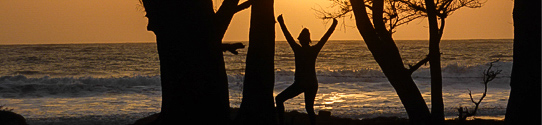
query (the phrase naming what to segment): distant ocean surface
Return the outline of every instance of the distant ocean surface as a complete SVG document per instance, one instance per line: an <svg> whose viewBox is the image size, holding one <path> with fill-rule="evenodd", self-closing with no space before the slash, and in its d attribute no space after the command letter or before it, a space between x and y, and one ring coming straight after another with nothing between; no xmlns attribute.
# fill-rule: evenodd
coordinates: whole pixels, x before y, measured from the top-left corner
<svg viewBox="0 0 542 125"><path fill-rule="evenodd" d="M161 102L159 61L155 43L120 43L116 44L63 44L41 45L0 45L0 104L10 108L28 118L84 117L91 115L145 115L159 111ZM406 117L406 113L394 90L384 76L365 44L361 41L336 40L328 42L318 56L316 67L320 85L314 109L331 111L332 115L351 118L366 118L380 116L391 116ZM489 62L499 60L494 69L502 70L498 78L489 84L488 95L483 101L478 113L479 117L503 118L508 100L510 74L512 63L513 39L482 39L480 40L443 40L441 44L443 76L443 86L446 114L448 118L456 117L458 106L474 107L468 95L468 90L472 90L474 98L478 99L483 92L482 71L487 69ZM275 67L276 71L275 96L292 83L295 65L293 52L286 41L277 41L275 49ZM242 96L242 85L247 49L241 49L238 56L225 52L225 61L230 85L230 106L239 107ZM414 64L428 55L428 42L423 40L398 40L396 43L401 53L405 65ZM428 66L424 66L412 75L430 108L430 80ZM304 112L303 94L286 102L286 109Z"/></svg>

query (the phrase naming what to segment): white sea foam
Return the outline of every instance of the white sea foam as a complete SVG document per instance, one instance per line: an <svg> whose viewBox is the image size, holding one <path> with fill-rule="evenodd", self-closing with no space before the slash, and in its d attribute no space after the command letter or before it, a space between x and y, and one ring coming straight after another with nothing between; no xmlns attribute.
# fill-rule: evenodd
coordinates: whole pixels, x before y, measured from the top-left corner
<svg viewBox="0 0 542 125"><path fill-rule="evenodd" d="M161 95L159 61L155 43L144 43L142 44L70 44L48 45L0 45L0 51L4 56L0 56L0 105L5 105L10 108L28 118L77 117L84 117L88 115L104 115L152 113L159 112L161 101ZM363 118L379 116L394 116L405 117L406 113L394 89L387 81L365 44L361 41L329 41L320 53L315 66L320 84L315 103L315 110L329 110L336 116L355 118ZM445 40L441 42L443 85L443 95L447 117L457 115L456 108L460 106L472 107L467 90L471 90L475 99L480 97L483 91L482 78L482 71L488 67L488 62L499 59L504 62L496 63L494 69L502 70L501 74L495 80L490 83L487 96L482 103L478 115L491 116L500 116L504 114L509 92L509 80L512 62L512 48L513 40ZM277 40L275 48L275 96L293 83L295 68L293 53L287 42ZM239 108L242 98L242 90L247 50L242 48L237 55L225 53L225 60L228 76L230 96L230 106ZM427 41L417 40L413 41L395 41L405 64L415 64L427 55ZM429 107L431 106L430 97L430 72L427 66L423 66L411 75ZM303 94L285 102L286 109L304 111L304 105Z"/></svg>
<svg viewBox="0 0 542 125"><path fill-rule="evenodd" d="M75 78L71 77L53 78L47 76L39 78L28 78L22 75L15 76L4 76L0 77L0 91L1 97L8 98L40 97L83 97L109 93L154 93L154 91L160 91L160 80L159 76L138 76L132 77L110 78L101 78L85 77Z"/></svg>
<svg viewBox="0 0 542 125"><path fill-rule="evenodd" d="M121 77L117 78L69 77L54 78L54 77L29 78L22 75L0 77L0 103L12 108L27 118L78 117L87 115L145 113L158 112L161 101L160 82L159 76L143 76ZM335 116L354 118L364 118L380 116L392 116L405 117L406 113L394 89L379 70L367 69L357 70L322 71L317 72L320 83L319 90L315 102L315 110L330 110ZM480 73L487 67L487 64L472 66L450 65L443 68L443 95L445 103L445 112L448 118L456 115L456 108L460 106L472 107L467 90L472 90L474 98L479 98L483 90ZM504 114L509 92L508 84L511 62L498 62L494 68L502 70L502 74L489 85L488 95L482 103L478 114L482 116L500 117ZM230 106L239 108L242 98L242 74L228 74L230 93ZM421 69L412 75L429 107L431 106L430 97L430 82L428 69ZM292 84L294 71L276 70L275 96ZM285 102L286 110L293 110L304 111L304 97L303 94Z"/></svg>
<svg viewBox="0 0 542 125"><path fill-rule="evenodd" d="M39 78L30 78L23 75L17 75L15 76L4 76L0 77L0 97L9 98L36 97L52 96L56 97L63 96L71 97L90 96L107 93L157 93L154 91L160 91L160 76L144 76L138 75L130 77L108 78L78 77L80 78L70 77L65 77L57 78L46 76ZM349 82L356 83L373 83L386 82L387 80L384 75L380 70L368 69L363 69L359 70L349 70L317 71L319 83L328 84ZM467 84L480 82L482 77L482 72L489 66L486 64L473 66L449 65L443 68L443 72L444 84ZM294 71L281 70L277 70L275 74L275 79L277 86L281 86L281 83L289 83L293 82L294 76ZM502 71L498 78L509 78L511 69L512 62L497 62L493 69ZM243 74L228 74L228 80L232 89L243 84ZM427 81L430 77L428 69L422 68L412 74L413 78L418 81Z"/></svg>

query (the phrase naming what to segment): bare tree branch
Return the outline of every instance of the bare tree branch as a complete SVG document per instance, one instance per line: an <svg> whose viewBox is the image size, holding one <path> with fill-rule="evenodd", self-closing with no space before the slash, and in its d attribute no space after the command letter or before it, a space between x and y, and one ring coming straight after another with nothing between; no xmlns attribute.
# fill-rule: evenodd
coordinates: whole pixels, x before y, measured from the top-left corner
<svg viewBox="0 0 542 125"><path fill-rule="evenodd" d="M472 102L476 104L476 103L473 98L472 95L472 91L469 89L468 88L469 94L471 101Z"/></svg>
<svg viewBox="0 0 542 125"><path fill-rule="evenodd" d="M426 57L413 66L409 65L409 69L408 69L410 73L411 74L424 64L426 64L429 60L429 56L426 56Z"/></svg>
<svg viewBox="0 0 542 125"><path fill-rule="evenodd" d="M496 78L496 76L503 70L492 70L493 66L493 63L495 63L499 61L498 59L497 61L491 62L489 65L488 69L485 70L481 73L483 73L483 77L484 91L481 97L478 101L479 102L474 101L474 98L472 97L472 93L470 89L468 89L471 102L475 104L475 107L473 111L471 112L467 111L469 110L463 111L463 107L459 107L458 112L459 110L459 118L460 120L464 120L468 117L476 115L477 110L480 104L487 94L487 90L488 84L489 82ZM465 108L466 110L466 107ZM466 115L463 115L464 114Z"/></svg>
<svg viewBox="0 0 542 125"><path fill-rule="evenodd" d="M222 4L216 13L215 12L216 17L216 21L218 21L217 26L217 31L220 33L216 34L221 36L217 37L217 40L222 40L227 29L229 25L230 24L234 14L251 6L251 0L243 2L242 4L238 5L239 1L240 0L224 0Z"/></svg>
<svg viewBox="0 0 542 125"><path fill-rule="evenodd" d="M246 1L238 5L235 11L235 13L236 13L245 9L246 9L251 6L252 2L251 1L253 0L250 0Z"/></svg>

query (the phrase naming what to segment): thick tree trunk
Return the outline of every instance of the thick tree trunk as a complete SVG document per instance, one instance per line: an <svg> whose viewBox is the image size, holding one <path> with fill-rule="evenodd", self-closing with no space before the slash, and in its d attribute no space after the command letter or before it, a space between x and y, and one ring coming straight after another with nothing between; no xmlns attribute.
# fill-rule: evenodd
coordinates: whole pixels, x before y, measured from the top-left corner
<svg viewBox="0 0 542 125"><path fill-rule="evenodd" d="M442 75L441 71L440 52L439 46L442 33L438 26L437 19L437 13L434 1L432 0L425 0L425 4L427 9L427 15L428 19L430 36L429 41L429 59L431 79L431 118L432 124L438 125L439 124L444 124L444 107L442 93ZM440 19L442 20L441 24L441 28L444 28L444 19Z"/></svg>
<svg viewBox="0 0 542 125"><path fill-rule="evenodd" d="M506 112L505 121L507 125L526 124L541 124L540 117L541 119L541 49L540 51L541 43L541 24L540 26L541 16L540 10L541 1L537 0L538 1L515 0L514 3L513 17L514 21L514 44L513 65L510 84L511 90Z"/></svg>
<svg viewBox="0 0 542 125"><path fill-rule="evenodd" d="M274 29L275 25L274 14L274 0L256 0L252 2L252 5L249 38L249 45L247 55L245 76L243 88L243 97L239 115L240 124L251 125L255 125L276 124L274 109L274 99L273 95L274 83L274 61L275 39L275 33Z"/></svg>
<svg viewBox="0 0 542 125"><path fill-rule="evenodd" d="M153 16L149 15L149 9L147 11L149 18L149 25L151 25L151 20L156 29L153 29L157 39L157 45L160 61L160 65L162 92L162 104L160 116L152 124L178 124L179 122L186 123L209 124L229 124L229 98L227 80L222 53L220 49L221 38L217 31L217 23L211 0L194 0L188 1L162 0L160 1L153 1ZM148 4L144 2L146 9Z"/></svg>
<svg viewBox="0 0 542 125"><path fill-rule="evenodd" d="M410 75L410 71L405 68L400 55L398 49L382 21L383 0L374 1L373 6L373 17L374 29L369 18L363 0L351 0L351 2L357 25L359 31L377 63L379 64L390 83L393 86L405 108L412 124L429 124L430 113L420 92Z"/></svg>

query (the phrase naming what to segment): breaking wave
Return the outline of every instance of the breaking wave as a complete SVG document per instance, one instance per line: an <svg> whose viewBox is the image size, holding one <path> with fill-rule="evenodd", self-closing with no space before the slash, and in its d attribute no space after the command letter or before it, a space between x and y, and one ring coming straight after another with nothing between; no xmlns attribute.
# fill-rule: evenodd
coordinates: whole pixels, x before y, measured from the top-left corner
<svg viewBox="0 0 542 125"><path fill-rule="evenodd" d="M61 77L57 78L46 76L38 78L31 78L24 75L17 75L13 76L0 76L0 97L7 98L36 97L68 97L91 96L99 94L132 93L155 94L160 94L160 76L148 76L138 75L129 77L100 78L91 76L85 77ZM360 70L347 70L317 71L319 82L324 84L329 83L338 83L345 82L362 83L385 82L388 80L380 70L370 69L362 69ZM451 79L478 78L482 78L482 73L488 66L488 64L469 66L464 66L457 64L442 67L443 75L444 80ZM511 72L512 62L499 62L494 65L494 70L502 70L501 74L498 78L509 78ZM276 70L275 82L292 82L294 78L294 71ZM238 86L242 83L244 74L228 74L228 80L230 84L230 88ZM412 76L416 80L426 80L430 79L430 72L426 67L414 72Z"/></svg>

